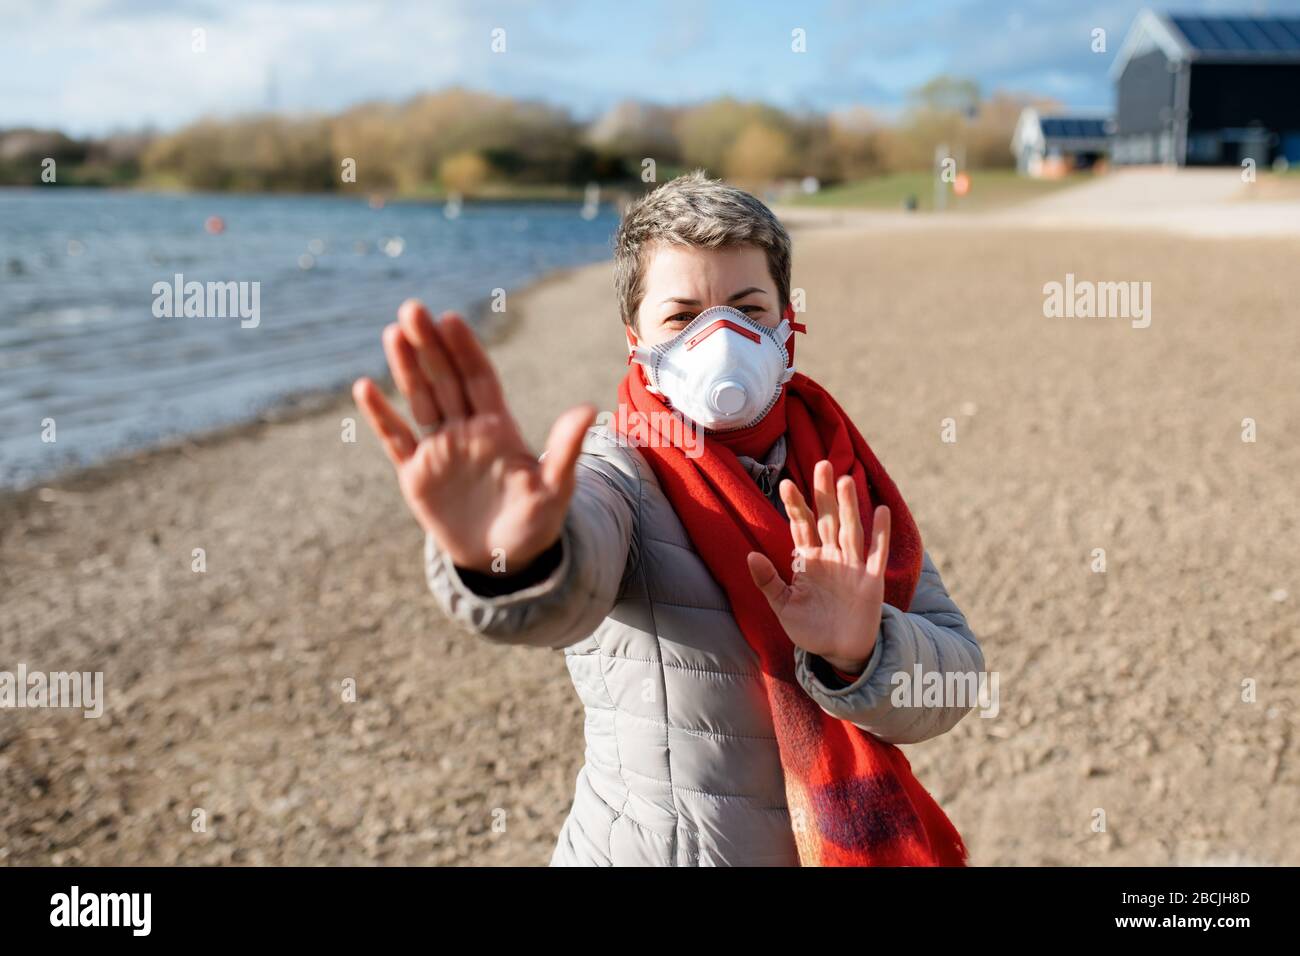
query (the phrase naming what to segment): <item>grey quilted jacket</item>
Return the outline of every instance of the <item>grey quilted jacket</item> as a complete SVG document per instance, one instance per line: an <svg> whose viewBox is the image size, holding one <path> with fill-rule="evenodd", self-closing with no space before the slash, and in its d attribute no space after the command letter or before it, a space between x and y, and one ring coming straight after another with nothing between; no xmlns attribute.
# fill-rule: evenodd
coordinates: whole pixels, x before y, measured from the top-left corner
<svg viewBox="0 0 1300 956"><path fill-rule="evenodd" d="M575 798L551 859L551 865L798 865L771 715L755 656L736 624L727 599L699 556L644 457L604 428L593 428L586 435L558 564L546 579L503 596L486 596L471 589L431 536L426 541L426 572L431 591L447 616L473 633L495 642L564 649L568 671L585 708L586 761L577 777ZM894 707L890 676L899 671L982 672L982 651L927 555L912 605L908 612L886 605L876 648L863 674L848 686L826 672L825 663L795 648L797 680L821 707L890 743L915 743L947 732L970 707ZM785 447L782 439L763 462L741 459L770 497L784 463Z"/></svg>

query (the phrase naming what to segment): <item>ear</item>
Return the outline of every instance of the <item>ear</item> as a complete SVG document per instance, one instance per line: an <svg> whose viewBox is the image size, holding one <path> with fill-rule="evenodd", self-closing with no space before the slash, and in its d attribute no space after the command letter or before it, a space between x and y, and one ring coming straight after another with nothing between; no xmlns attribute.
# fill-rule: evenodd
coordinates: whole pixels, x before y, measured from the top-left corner
<svg viewBox="0 0 1300 956"><path fill-rule="evenodd" d="M627 365L632 366L636 352L638 347L637 338L631 326L624 324L627 349Z"/></svg>

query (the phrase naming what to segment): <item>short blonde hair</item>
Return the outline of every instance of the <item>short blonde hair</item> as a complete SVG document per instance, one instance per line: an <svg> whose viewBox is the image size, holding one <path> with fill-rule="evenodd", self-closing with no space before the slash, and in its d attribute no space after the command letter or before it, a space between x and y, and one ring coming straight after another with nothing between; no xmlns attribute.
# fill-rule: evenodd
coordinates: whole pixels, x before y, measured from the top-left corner
<svg viewBox="0 0 1300 956"><path fill-rule="evenodd" d="M634 325L644 292L644 251L659 241L708 249L752 244L765 252L770 274L777 287L779 309L783 311L790 301L791 243L788 233L765 203L745 191L708 178L700 169L662 185L630 204L614 237L615 285L622 319L626 325Z"/></svg>

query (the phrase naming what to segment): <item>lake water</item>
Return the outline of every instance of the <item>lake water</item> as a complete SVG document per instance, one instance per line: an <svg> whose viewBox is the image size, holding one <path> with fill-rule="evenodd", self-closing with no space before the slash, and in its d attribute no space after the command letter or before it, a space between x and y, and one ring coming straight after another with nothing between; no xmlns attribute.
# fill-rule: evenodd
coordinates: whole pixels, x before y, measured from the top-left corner
<svg viewBox="0 0 1300 956"><path fill-rule="evenodd" d="M63 470L182 435L246 420L294 395L341 387L359 375L386 371L378 334L405 297L420 297L436 312L447 307L469 312L500 288L510 291L550 270L606 258L617 217L610 205L585 219L576 203L468 203L454 216L440 204L391 202L373 209L364 198L145 194L52 188L0 191L0 486L22 487ZM241 283L245 306L257 302L256 318L184 316L184 298L172 308L155 284L175 285L177 273L188 283ZM204 226L214 215L224 221L224 232L209 232ZM53 420L55 442L44 441L46 420Z"/></svg>

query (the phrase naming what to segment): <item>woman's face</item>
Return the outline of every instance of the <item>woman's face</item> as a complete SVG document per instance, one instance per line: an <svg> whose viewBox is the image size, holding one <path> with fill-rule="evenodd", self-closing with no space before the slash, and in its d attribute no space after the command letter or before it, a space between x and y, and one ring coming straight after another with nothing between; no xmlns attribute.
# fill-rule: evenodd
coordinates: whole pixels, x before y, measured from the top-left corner
<svg viewBox="0 0 1300 956"><path fill-rule="evenodd" d="M750 245L711 249L660 243L646 252L643 296L632 331L642 345L650 347L673 338L702 311L713 306L726 305L743 312L760 324L774 328L780 321L777 291L768 269L766 254L760 247Z"/></svg>

